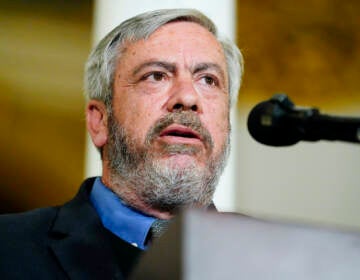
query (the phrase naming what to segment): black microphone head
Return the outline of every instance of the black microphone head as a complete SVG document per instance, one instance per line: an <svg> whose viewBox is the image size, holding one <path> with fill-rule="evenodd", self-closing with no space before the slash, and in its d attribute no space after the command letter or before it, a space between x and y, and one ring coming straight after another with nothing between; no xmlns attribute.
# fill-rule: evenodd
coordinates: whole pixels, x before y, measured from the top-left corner
<svg viewBox="0 0 360 280"><path fill-rule="evenodd" d="M284 103L283 100L278 100L279 96L283 99L283 95L277 95L271 99L257 104L251 111L248 118L247 124L249 132L255 140L263 144L271 146L289 146L295 144L301 140L301 136L296 126L291 123L291 119L287 118L287 110L286 106L293 105L290 100L284 100L289 103ZM292 110L290 106L289 110Z"/></svg>

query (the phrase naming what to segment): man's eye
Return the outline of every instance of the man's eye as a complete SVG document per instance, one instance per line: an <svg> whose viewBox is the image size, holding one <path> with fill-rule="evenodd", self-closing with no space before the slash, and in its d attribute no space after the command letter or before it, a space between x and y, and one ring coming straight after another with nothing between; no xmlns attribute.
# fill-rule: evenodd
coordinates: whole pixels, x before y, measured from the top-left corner
<svg viewBox="0 0 360 280"><path fill-rule="evenodd" d="M217 83L216 79L212 78L214 77L208 76L204 76L202 79L204 84L211 86L217 86L218 83Z"/></svg>
<svg viewBox="0 0 360 280"><path fill-rule="evenodd" d="M143 77L143 81L144 80L161 81L165 79L166 78L166 74L162 72L152 72L147 74Z"/></svg>

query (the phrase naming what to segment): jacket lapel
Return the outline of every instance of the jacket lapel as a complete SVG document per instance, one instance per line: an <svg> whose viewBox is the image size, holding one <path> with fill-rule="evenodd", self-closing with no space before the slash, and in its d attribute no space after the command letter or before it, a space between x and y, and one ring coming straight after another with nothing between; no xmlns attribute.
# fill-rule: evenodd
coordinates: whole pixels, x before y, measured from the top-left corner
<svg viewBox="0 0 360 280"><path fill-rule="evenodd" d="M141 251L124 242L105 229L102 224L88 198L94 180L88 179L82 185L79 192L75 198L60 208L51 228L49 232L50 241L49 246L58 260L63 269L71 279L124 279L127 266L122 269L123 264L119 255L133 255L135 260Z"/></svg>

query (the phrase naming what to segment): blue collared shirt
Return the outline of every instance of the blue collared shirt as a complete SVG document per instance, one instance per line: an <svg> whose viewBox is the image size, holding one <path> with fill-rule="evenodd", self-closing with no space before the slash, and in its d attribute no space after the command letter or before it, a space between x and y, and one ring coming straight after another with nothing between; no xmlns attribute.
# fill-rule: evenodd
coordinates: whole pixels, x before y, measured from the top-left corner
<svg viewBox="0 0 360 280"><path fill-rule="evenodd" d="M125 241L143 250L146 250L146 238L152 224L156 219L156 218L146 215L126 205L119 197L103 184L100 177L96 177L90 196L90 200L98 214L105 228L106 228L114 234Z"/></svg>

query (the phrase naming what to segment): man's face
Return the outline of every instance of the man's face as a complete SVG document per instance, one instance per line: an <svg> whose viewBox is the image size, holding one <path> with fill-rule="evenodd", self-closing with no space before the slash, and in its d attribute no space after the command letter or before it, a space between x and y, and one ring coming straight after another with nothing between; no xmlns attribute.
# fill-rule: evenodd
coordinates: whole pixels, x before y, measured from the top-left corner
<svg viewBox="0 0 360 280"><path fill-rule="evenodd" d="M117 65L114 79L112 108L113 113L110 124L116 127L109 131L120 136L132 154L139 155L129 159L137 166L146 156L158 167L177 171L180 175L193 169L208 175L216 172L209 167L216 165L224 156L228 139L229 129L229 106L228 81L225 58L221 47L212 34L198 24L187 22L174 22L161 27L147 39L128 44L122 52L121 57ZM119 140L111 140L110 134L110 145Z"/></svg>
<svg viewBox="0 0 360 280"><path fill-rule="evenodd" d="M157 121L168 114L182 109L197 116L204 128L209 132L213 145L205 141L196 132L181 125L173 125L164 128L152 143L152 153L158 154L159 160L170 161L177 165L185 166L190 162L194 161L199 165L204 166L211 155L218 155L225 142L229 130L228 117L228 82L225 58L221 47L212 34L198 24L187 22L178 22L165 25L155 32L146 40L142 40L127 46L122 55L116 69L114 83L113 110L116 119L133 139L138 147L145 145L146 136ZM187 145L199 150L196 154L183 153L163 153L164 145L178 145L176 144Z"/></svg>

